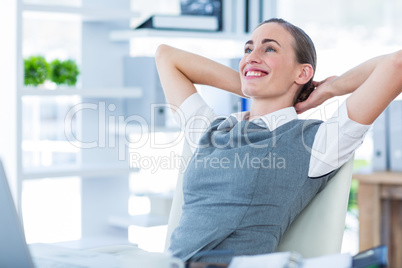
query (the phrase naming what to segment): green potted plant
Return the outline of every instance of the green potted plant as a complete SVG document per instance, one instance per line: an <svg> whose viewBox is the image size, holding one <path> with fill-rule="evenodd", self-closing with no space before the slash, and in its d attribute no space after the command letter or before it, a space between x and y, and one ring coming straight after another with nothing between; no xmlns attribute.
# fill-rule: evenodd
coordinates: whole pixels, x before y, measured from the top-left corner
<svg viewBox="0 0 402 268"><path fill-rule="evenodd" d="M50 64L50 74L49 76L50 80L58 85L62 85L75 86L77 81L77 78L80 72L78 67L74 60L69 60L61 61L57 59L53 60Z"/></svg>
<svg viewBox="0 0 402 268"><path fill-rule="evenodd" d="M47 62L43 56L38 55L36 56L32 56L25 59L24 60L24 84L27 85L37 86L44 83L46 79L48 76L49 70L49 66Z"/></svg>

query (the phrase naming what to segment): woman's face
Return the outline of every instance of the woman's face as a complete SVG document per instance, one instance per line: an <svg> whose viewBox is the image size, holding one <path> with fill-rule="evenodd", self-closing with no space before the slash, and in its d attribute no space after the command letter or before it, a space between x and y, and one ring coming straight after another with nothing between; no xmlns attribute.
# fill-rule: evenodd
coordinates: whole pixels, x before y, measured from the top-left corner
<svg viewBox="0 0 402 268"><path fill-rule="evenodd" d="M245 95L254 98L269 98L274 99L289 93L289 90L294 83L300 65L295 61L295 53L293 47L294 39L288 31L278 23L266 23L255 29L251 36L250 40L245 43L244 55L239 64L242 86L242 90Z"/></svg>

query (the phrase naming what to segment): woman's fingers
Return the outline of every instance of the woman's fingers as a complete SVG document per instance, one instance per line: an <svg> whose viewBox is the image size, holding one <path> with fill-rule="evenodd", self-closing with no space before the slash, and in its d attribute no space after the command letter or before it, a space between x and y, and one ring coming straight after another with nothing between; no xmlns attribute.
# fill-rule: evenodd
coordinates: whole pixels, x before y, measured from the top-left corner
<svg viewBox="0 0 402 268"><path fill-rule="evenodd" d="M328 93L328 82L334 79L336 77L332 76L320 82L314 80L313 84L316 88L315 89L305 101L297 103L295 106L296 112L299 114L304 112L312 108L314 108L320 105L332 96Z"/></svg>

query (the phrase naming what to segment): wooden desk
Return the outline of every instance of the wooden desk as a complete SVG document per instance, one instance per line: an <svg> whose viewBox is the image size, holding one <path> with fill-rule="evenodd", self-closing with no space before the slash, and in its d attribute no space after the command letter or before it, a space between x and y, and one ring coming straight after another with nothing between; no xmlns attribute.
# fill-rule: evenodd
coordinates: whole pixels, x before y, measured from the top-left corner
<svg viewBox="0 0 402 268"><path fill-rule="evenodd" d="M357 200L359 208L359 252L381 244L388 246L389 267L402 267L402 173L386 172L376 172L369 174L354 174L353 177L359 181L358 196Z"/></svg>

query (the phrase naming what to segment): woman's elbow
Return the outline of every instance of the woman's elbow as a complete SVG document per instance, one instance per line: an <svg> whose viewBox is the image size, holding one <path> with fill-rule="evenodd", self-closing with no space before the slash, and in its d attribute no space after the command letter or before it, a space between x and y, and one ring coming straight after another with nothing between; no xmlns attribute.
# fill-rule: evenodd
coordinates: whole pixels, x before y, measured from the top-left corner
<svg viewBox="0 0 402 268"><path fill-rule="evenodd" d="M394 78L395 78L399 86L399 90L401 91L402 89L402 50L401 50L394 52L391 56L391 67L394 74Z"/></svg>
<svg viewBox="0 0 402 268"><path fill-rule="evenodd" d="M175 48L165 44L160 44L162 45L159 45L155 53L155 60L158 70L164 70L172 68L176 68L177 70L179 63L178 57L179 53L179 50Z"/></svg>
<svg viewBox="0 0 402 268"><path fill-rule="evenodd" d="M392 58L392 62L393 66L398 72L402 77L402 50L400 50L394 53L393 52Z"/></svg>
<svg viewBox="0 0 402 268"><path fill-rule="evenodd" d="M156 51L155 54L155 60L158 61L166 55L166 51L168 46L164 44L162 44L158 46Z"/></svg>

